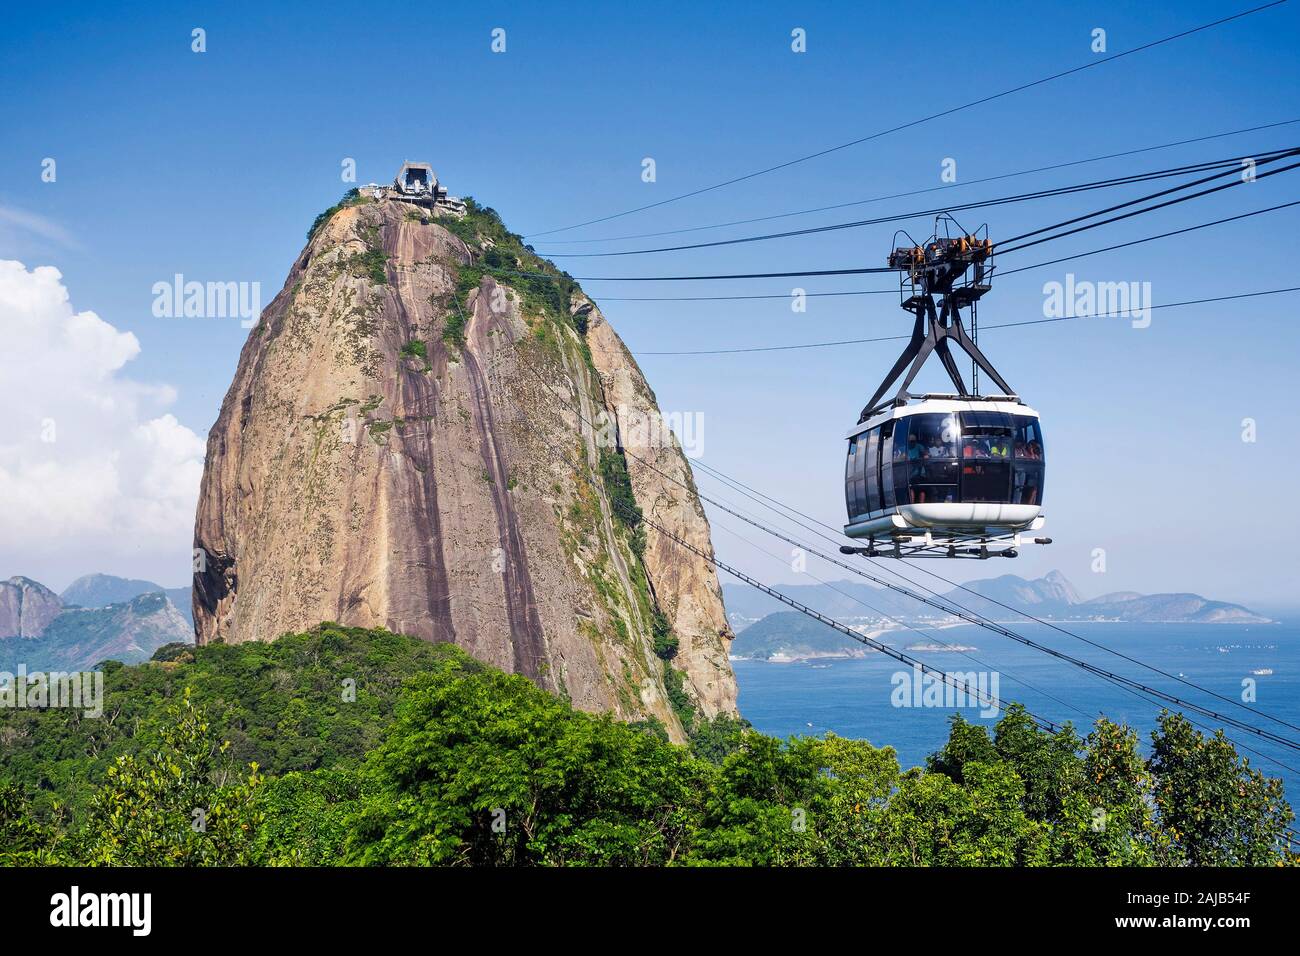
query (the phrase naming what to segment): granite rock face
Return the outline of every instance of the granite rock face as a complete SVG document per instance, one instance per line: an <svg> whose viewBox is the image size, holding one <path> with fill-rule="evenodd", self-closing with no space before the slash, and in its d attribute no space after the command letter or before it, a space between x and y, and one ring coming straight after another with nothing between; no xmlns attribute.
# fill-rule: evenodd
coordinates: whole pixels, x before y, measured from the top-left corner
<svg viewBox="0 0 1300 956"><path fill-rule="evenodd" d="M63 605L57 594L39 583L24 577L16 576L0 583L0 639L13 637L24 638L38 638L45 629L63 610Z"/></svg>
<svg viewBox="0 0 1300 956"><path fill-rule="evenodd" d="M281 290L248 338L218 419L211 431L194 535L203 563L195 574L193 608L198 642L267 640L329 620L458 643L483 661L526 676L588 710L607 710L626 720L657 716L679 740L683 732L665 682L665 667L676 667L695 708L706 716L735 712L736 689L726 650L730 635L713 569L648 526L620 518L608 477L610 455L621 458L644 516L708 551L709 529L680 449L673 443L646 451L619 446L618 407L654 408L654 396L616 334L578 291L561 313L497 268L481 269L494 248L465 221L383 198L342 207L316 229ZM670 663L655 654L655 632L667 621L679 645Z"/></svg>

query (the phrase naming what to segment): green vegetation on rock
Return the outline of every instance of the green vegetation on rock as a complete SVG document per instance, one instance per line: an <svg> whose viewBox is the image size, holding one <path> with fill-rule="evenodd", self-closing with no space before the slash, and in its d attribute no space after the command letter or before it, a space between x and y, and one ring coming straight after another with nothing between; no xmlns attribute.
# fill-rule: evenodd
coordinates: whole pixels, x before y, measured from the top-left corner
<svg viewBox="0 0 1300 956"><path fill-rule="evenodd" d="M466 318L463 311L458 306L455 312L447 314L442 334L443 339L447 344L459 349L463 349L465 345L465 336Z"/></svg>
<svg viewBox="0 0 1300 956"><path fill-rule="evenodd" d="M607 449L600 449L600 473L615 516L626 528L635 528L641 523L643 516L634 494L625 459L621 452Z"/></svg>
<svg viewBox="0 0 1300 956"><path fill-rule="evenodd" d="M577 328L569 310L572 297L578 286L567 273L535 254L530 246L525 245L519 235L509 231L493 208L480 206L471 198L466 198L467 214L463 219L451 218L438 221L476 252L483 247L477 263L461 266L456 293L458 301L465 302L468 293L478 287L483 275L490 275L503 285L508 285L520 294L527 309Z"/></svg>

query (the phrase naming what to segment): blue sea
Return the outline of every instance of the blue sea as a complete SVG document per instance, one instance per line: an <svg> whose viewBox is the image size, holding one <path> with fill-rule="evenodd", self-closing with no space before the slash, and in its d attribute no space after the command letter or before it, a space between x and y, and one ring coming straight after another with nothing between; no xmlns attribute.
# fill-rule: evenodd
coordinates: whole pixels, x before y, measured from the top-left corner
<svg viewBox="0 0 1300 956"><path fill-rule="evenodd" d="M884 654L870 651L866 658L780 663L733 660L738 683L740 712L760 731L774 736L837 734L895 747L904 768L920 764L946 740L951 707L894 707L892 675L909 668ZM1255 681L1255 708L1300 727L1300 627L1294 624L1236 625L1069 623L1062 626L1077 635L1122 652L1231 699L1241 700L1244 679ZM994 670L999 676L998 696L1003 702L1019 701L1035 714L1056 723L1071 721L1083 736L1098 713L1137 729L1146 748L1160 707L1062 661L981 628L964 626L938 630L889 632L878 638L895 648L938 643L976 648L963 654L947 650L906 652L930 666L949 673ZM1008 624L1014 632L1102 668L1300 742L1299 733L1044 626ZM1300 771L1300 753L1229 728L1229 738ZM1237 748L1266 776L1282 778L1293 804L1300 796L1300 774ZM982 717L979 705L960 709L966 720L992 727L997 718ZM1202 725L1220 726L1211 718L1187 714Z"/></svg>

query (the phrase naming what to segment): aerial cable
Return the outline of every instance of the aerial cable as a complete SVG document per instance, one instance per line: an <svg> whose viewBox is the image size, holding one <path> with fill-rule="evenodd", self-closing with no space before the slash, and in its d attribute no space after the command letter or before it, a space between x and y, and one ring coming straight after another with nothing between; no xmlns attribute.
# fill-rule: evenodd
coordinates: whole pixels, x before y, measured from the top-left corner
<svg viewBox="0 0 1300 956"><path fill-rule="evenodd" d="M653 302L676 301L731 301L777 299L789 300L792 295L788 293L765 294L708 296L652 297L630 297L600 296L600 302ZM805 298L830 297L839 297L886 294L897 295L899 290L893 288L887 289L856 290L833 292L820 292L804 293Z"/></svg>
<svg viewBox="0 0 1300 956"><path fill-rule="evenodd" d="M1001 272L1001 276L1027 271L1103 253L1140 244L1187 233L1300 205L1300 200L1296 200L1245 213L1231 216L1142 238L1087 251Z"/></svg>
<svg viewBox="0 0 1300 956"><path fill-rule="evenodd" d="M855 631L851 628L793 599L719 560L714 556L691 544L650 519L643 517L643 522L657 531L666 538L727 573L853 639L885 654L890 657L987 701L992 706L1002 709L1001 703L997 698L898 650ZM1025 709L1026 714L1053 731L1060 729L1058 725Z"/></svg>
<svg viewBox="0 0 1300 956"><path fill-rule="evenodd" d="M574 277L564 273L556 275L544 272L492 270L492 274L557 281L585 282L606 281L633 282L719 280L897 273L897 269L889 267L869 267L854 269L713 275L602 277ZM1296 203L1285 203L1258 210L1081 253L1032 265L997 272L1002 276L1101 253L1246 218L1289 207ZM999 251L1005 254L1149 212L1235 186L1245 184L1245 180L1238 180L1072 230ZM1278 169L1258 174L1256 180L1279 174L1300 167L1300 162ZM1075 222L1103 214L1110 210L1102 210L1068 221ZM1060 227L1068 223L1060 223L1023 235L1028 236ZM897 290L869 290L865 292L839 294L872 294ZM1132 202L1141 202L1153 197L1149 196ZM1180 189L1194 184L1184 184Z"/></svg>
<svg viewBox="0 0 1300 956"><path fill-rule="evenodd" d="M689 356L731 354L742 354L828 348L906 340L910 339L910 335L903 334L859 339L840 340L784 345L673 351L653 350L649 351L633 350L635 356ZM1155 310L1294 292L1300 291L1299 286L1151 305L1146 307ZM1082 319L1126 316L1130 314L1126 310L1085 315L1071 315L981 326L982 330L1014 328Z"/></svg>
<svg viewBox="0 0 1300 956"><path fill-rule="evenodd" d="M552 240L552 244L589 244L662 237L756 223L812 214L874 203L1035 174L1161 150L1300 123L1300 118L1288 120L1135 149L1013 172L950 183L881 196L771 215L698 226L629 235L582 239Z"/></svg>
<svg viewBox="0 0 1300 956"><path fill-rule="evenodd" d="M1300 726L1250 706L1244 702L1215 692L1155 666L1146 663L1119 650L1092 640L1024 610L992 598L981 595L962 584L951 581L942 575L919 565L914 565L920 570L952 586L1024 617L1038 624L1069 636L1128 661L1150 669L1164 677L1174 680L1217 698L1222 701L1240 706L1254 714L1291 729L1300 731Z"/></svg>
<svg viewBox="0 0 1300 956"><path fill-rule="evenodd" d="M1259 174L1248 180L1236 170L1220 173L1161 191L1101 210L993 243L994 250L1003 254L1017 251L1104 225L1152 212L1156 210L1280 174L1300 167L1300 163L1295 163ZM1221 178L1227 174L1235 177L1232 181L1160 203L1053 235L1044 237L1007 248L1002 247L1036 235L1089 219L1139 203ZM1300 149L1294 149L1261 161L1270 162L1300 154Z"/></svg>
<svg viewBox="0 0 1300 956"><path fill-rule="evenodd" d="M1234 738L1228 738L1236 747L1282 769L1297 775L1300 776L1300 770L1274 757L1252 748ZM703 466L701 462L696 462L697 465L700 465L709 477L713 477L717 480L724 481L731 488L731 482L734 482L742 488L747 488L750 486L747 486L735 479L733 479L707 466ZM771 499L770 496L765 495L755 489L750 489L763 498L766 498L780 506L781 508L793 511L797 514L801 515L829 530L835 531L831 526L825 524L798 511L778 502L776 499ZM1114 685L1120 690L1124 691L1142 703L1147 704L1158 704L1158 702L1153 700L1130 688L1122 685ZM1212 734L1217 730L1221 730L1221 728L1215 728L1198 720L1193 716L1184 715L1185 718L1193 725ZM919 587L923 587L923 586L909 579L899 571L894 570L886 565L886 569L891 573L912 585ZM929 592L941 600L945 600L957 607L964 607L957 602L938 594L938 592L931 591ZM732 490L735 490L756 501L760 504L764 504L764 502L760 501L752 495L746 494L738 488L733 487ZM806 528L807 526L793 518L791 518L781 512L777 512L782 517L792 521ZM1095 680L1105 683L1110 683L1097 676L1089 673L1088 676ZM1031 615L1028 615L1027 612L1021 611L1019 609L1011 608L1021 614L1030 617L1032 620L1038 620ZM826 535L816 531L812 531L828 541L833 539L828 538ZM921 567L921 571L925 569L926 573L933 574L940 577L943 580L947 580L938 575L934 572L931 572L927 569ZM1072 705L1067 705L1079 713L1083 713L1080 709ZM770 505L764 505L772 510L777 510ZM976 612L972 612L981 617L985 617L985 616ZM978 594L978 592L971 592L981 597L983 596ZM1044 693L1040 690L1033 688L1040 693ZM1259 713L1263 716L1268 716L1270 715ZM1024 684L1024 681L1017 681L1020 683ZM729 532L734 535L736 532ZM1070 632L1066 631L1065 633L1069 634ZM964 608L962 609L969 610L968 608ZM836 531L835 533L837 534L840 532ZM1043 624L1047 622L1039 622Z"/></svg>
<svg viewBox="0 0 1300 956"><path fill-rule="evenodd" d="M546 273L520 271L492 270L496 274L520 277L549 279L553 281L564 279L575 282L618 281L624 282L687 281L807 277L896 273L896 269L886 266L831 270L815 270L760 273L706 275L646 276L636 276L574 277L566 275L553 275Z"/></svg>
<svg viewBox="0 0 1300 956"><path fill-rule="evenodd" d="M867 219L809 227L802 229L689 244L632 250L580 253L559 253L544 251L535 254L547 258L593 258L629 256L693 250L812 235L901 221L948 212L958 212L1011 204L1145 182L1208 170L1223 170L1219 175L1240 172L1242 160L1252 159L1257 165L1275 159L1270 152L1262 155L1248 155L1117 177L1068 186L1058 187L950 206L929 208ZM1282 155L1296 155L1300 150L1290 152L1276 151Z"/></svg>
<svg viewBox="0 0 1300 956"><path fill-rule="evenodd" d="M1290 749L1300 751L1300 743L1254 726L1098 666L1033 640L970 612L952 610L934 599L864 571L860 568L834 558L776 530L746 518L737 511L700 492L701 499L755 526L773 536L852 573L972 624L994 632L1114 683L1128 686L1180 707L1192 709L1201 714Z"/></svg>
<svg viewBox="0 0 1300 956"><path fill-rule="evenodd" d="M1227 738L1238 748L1258 758L1296 775L1300 776L1300 770L1272 756L1256 750L1233 738ZM1004 670L1000 673L1006 673L1008 677L1036 692L1044 695L1092 721L1092 716L1087 714L1080 708L1042 690L1022 679L1016 677L1009 672ZM809 577L866 607L881 613L871 605L841 590L809 573ZM1183 715L1191 724L1212 735L1221 728L1215 728L1198 720L1194 717ZM719 524L719 527L760 551L774 557L771 553L723 525ZM1128 687L1121 686L1117 687L1142 703L1149 704L1155 702ZM1287 833L1292 838L1292 842L1300 842L1300 835L1288 829ZM989 669L989 665L968 654L963 654L974 661ZM1107 683L1095 675L1089 675L1095 680ZM907 579L895 571L895 575ZM1104 712L1099 715L1105 717Z"/></svg>
<svg viewBox="0 0 1300 956"><path fill-rule="evenodd" d="M699 188L662 200L566 226L527 234L532 237L552 234L611 220L666 205L775 172L944 117L951 115L1150 49L1205 31L1286 3L1288 0L1273 0L1268 3L1225 17L1113 54L993 94L834 146L775 165Z"/></svg>

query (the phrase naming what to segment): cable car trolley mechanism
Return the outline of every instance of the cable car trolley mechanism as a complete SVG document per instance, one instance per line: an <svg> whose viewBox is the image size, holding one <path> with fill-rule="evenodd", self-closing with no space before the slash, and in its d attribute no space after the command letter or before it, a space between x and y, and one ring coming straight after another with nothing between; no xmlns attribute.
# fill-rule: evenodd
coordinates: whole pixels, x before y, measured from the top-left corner
<svg viewBox="0 0 1300 956"><path fill-rule="evenodd" d="M922 246L900 231L887 264L900 272L901 306L916 316L910 341L849 431L845 482L848 519L844 534L866 544L840 550L869 556L975 558L1016 557L1024 535L1043 526L1044 445L1038 413L1023 403L976 345L978 300L991 288L994 252L985 227L968 234L947 214L937 217L935 234ZM908 390L931 352L937 355L957 391L953 394L912 394ZM948 343L957 344L972 360L972 387L968 389ZM979 374L981 370L1001 392L979 395ZM971 333L963 326L962 309L971 313ZM901 381L893 398L883 398L900 375ZM1052 539L1034 537L1032 542L1046 545ZM899 235L911 244L899 245Z"/></svg>

